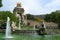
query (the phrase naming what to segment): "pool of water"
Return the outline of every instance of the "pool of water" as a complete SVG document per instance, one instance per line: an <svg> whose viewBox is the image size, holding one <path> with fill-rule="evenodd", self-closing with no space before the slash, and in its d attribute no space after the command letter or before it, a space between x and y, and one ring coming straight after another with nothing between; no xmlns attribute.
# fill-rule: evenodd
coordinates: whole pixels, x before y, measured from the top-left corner
<svg viewBox="0 0 60 40"><path fill-rule="evenodd" d="M46 35L42 36L36 35L26 35L16 34L11 35L15 38L10 39L13 40L60 40L60 35ZM0 34L0 40L4 40L4 37L3 39L4 35L5 34Z"/></svg>

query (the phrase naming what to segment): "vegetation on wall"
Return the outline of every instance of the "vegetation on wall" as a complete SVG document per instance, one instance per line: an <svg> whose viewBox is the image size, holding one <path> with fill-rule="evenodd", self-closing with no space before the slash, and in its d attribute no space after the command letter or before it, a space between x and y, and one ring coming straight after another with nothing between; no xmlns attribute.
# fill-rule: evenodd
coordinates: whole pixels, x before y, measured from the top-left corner
<svg viewBox="0 0 60 40"><path fill-rule="evenodd" d="M43 22L44 20L44 19L37 17L35 17L35 20L39 22Z"/></svg>

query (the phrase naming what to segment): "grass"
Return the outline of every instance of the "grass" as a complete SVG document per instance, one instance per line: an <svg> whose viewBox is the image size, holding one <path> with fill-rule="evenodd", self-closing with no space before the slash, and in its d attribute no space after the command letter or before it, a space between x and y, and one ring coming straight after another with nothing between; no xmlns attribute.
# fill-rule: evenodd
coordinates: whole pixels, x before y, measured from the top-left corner
<svg viewBox="0 0 60 40"><path fill-rule="evenodd" d="M34 30L33 27L24 25L20 27L22 28L20 29L25 30L23 29L28 30Z"/></svg>

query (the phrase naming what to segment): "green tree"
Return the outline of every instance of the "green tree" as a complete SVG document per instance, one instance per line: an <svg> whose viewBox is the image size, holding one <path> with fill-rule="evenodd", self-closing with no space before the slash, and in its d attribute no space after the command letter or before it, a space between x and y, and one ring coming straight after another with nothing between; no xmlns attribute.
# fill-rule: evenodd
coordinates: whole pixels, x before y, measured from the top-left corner
<svg viewBox="0 0 60 40"><path fill-rule="evenodd" d="M2 0L0 0L0 7L2 7Z"/></svg>
<svg viewBox="0 0 60 40"><path fill-rule="evenodd" d="M34 15L28 14L26 14L27 18L27 20L34 20Z"/></svg>
<svg viewBox="0 0 60 40"><path fill-rule="evenodd" d="M51 14L46 14L45 16L45 20L49 22L53 22L57 23L59 28L60 28L60 10L58 10L54 12L49 13Z"/></svg>
<svg viewBox="0 0 60 40"><path fill-rule="evenodd" d="M0 11L0 22L4 23L5 21L6 23L7 17L10 17L11 23L12 21L16 22L16 25L18 25L18 19L14 14L9 11Z"/></svg>
<svg viewBox="0 0 60 40"><path fill-rule="evenodd" d="M30 14L26 14L28 20L33 20L38 22L42 22L43 20L43 19Z"/></svg>

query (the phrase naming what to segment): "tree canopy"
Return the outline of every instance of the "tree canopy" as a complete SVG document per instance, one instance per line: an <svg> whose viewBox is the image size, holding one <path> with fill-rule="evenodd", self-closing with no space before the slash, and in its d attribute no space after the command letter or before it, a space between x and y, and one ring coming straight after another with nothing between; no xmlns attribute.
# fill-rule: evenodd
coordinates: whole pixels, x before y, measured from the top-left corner
<svg viewBox="0 0 60 40"><path fill-rule="evenodd" d="M9 18L10 16L10 20L15 22L18 23L18 19L14 14L9 11L0 11L0 21L6 21L8 16Z"/></svg>
<svg viewBox="0 0 60 40"><path fill-rule="evenodd" d="M0 7L2 7L2 0L0 0Z"/></svg>
<svg viewBox="0 0 60 40"><path fill-rule="evenodd" d="M59 27L60 23L60 10L58 10L54 12L49 13L51 14L46 14L45 16L45 20L49 22L54 22L58 24Z"/></svg>
<svg viewBox="0 0 60 40"><path fill-rule="evenodd" d="M38 17L34 16L36 15L26 14L27 18L27 20L33 20L38 22L42 22L44 20L42 18Z"/></svg>
<svg viewBox="0 0 60 40"><path fill-rule="evenodd" d="M26 14L27 18L27 20L34 20L34 15L28 14Z"/></svg>

